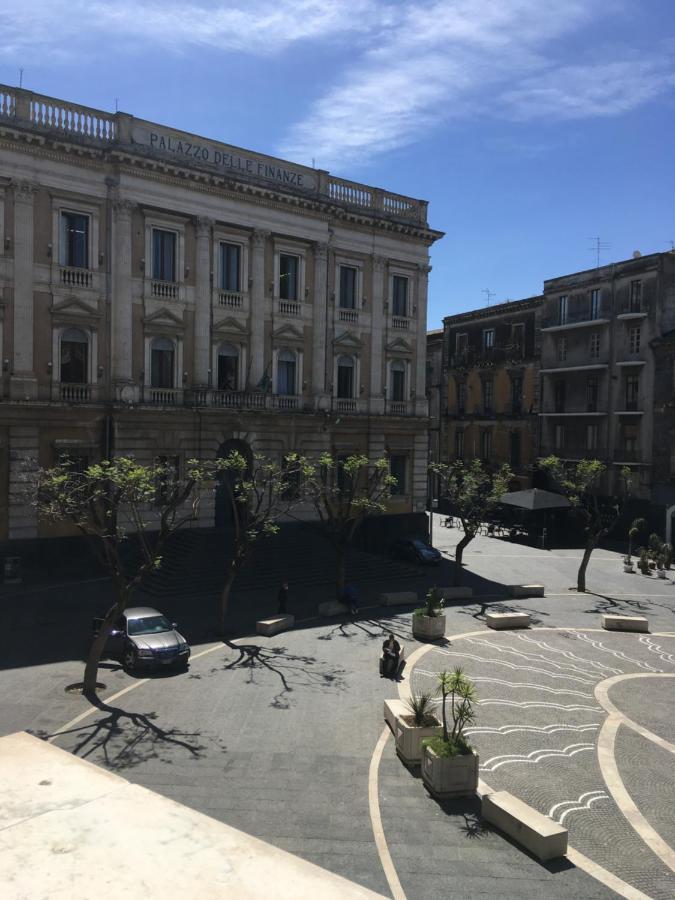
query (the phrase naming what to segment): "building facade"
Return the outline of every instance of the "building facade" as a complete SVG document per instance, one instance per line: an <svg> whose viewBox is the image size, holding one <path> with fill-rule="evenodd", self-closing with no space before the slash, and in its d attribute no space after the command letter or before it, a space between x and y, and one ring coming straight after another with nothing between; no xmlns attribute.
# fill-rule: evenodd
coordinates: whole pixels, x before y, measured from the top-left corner
<svg viewBox="0 0 675 900"><path fill-rule="evenodd" d="M638 253L630 260L545 281L542 318L541 359L542 393L540 455L552 454L574 461L584 458L598 458L609 466L603 490L610 494L618 490L618 474L625 465L633 470L632 496L659 505L664 503L662 487L674 471L671 459L674 437L671 404L673 395L672 342L663 339L675 326L675 254L665 253L642 256Z"/></svg>
<svg viewBox="0 0 675 900"><path fill-rule="evenodd" d="M540 296L506 303L444 318L444 368L447 384L446 426L441 442L448 461L478 458L495 469L506 462L510 465L520 486L527 487L531 484L532 465L535 460L537 441L539 330Z"/></svg>
<svg viewBox="0 0 675 900"><path fill-rule="evenodd" d="M58 528L38 522L23 493L23 476L32 466L49 466L65 454L82 462L129 453L142 462L165 459L180 468L189 456L212 457L236 445L277 457L293 449L311 456L328 449L338 455L359 451L375 459L387 453L399 483L390 511L405 514L425 509L428 409L425 386L427 289L430 245L442 235L428 226L426 203L117 113L111 114L0 85L0 346L2 350L2 387L0 405L0 541L58 535ZM202 524L214 524L219 515L217 496L201 508Z"/></svg>

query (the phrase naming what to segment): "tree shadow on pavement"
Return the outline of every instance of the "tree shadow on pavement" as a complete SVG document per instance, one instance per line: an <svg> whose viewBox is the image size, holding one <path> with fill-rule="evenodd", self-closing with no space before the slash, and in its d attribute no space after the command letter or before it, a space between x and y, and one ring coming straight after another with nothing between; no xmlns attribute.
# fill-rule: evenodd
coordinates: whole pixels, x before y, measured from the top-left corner
<svg viewBox="0 0 675 900"><path fill-rule="evenodd" d="M151 760L155 760L168 764L183 764L186 759L197 759L203 756L207 748L200 740L202 733L183 731L175 727L163 728L157 722L157 714L132 712L111 706L96 698L91 701L105 714L93 722L50 734L43 731L29 732L45 740L68 738L69 751L80 758L89 759L115 772L137 766ZM227 748L222 744L219 748L223 753Z"/></svg>
<svg viewBox="0 0 675 900"><path fill-rule="evenodd" d="M318 660L313 656L290 653L286 647L265 647L253 644L234 644L226 642L227 646L238 654L234 660L210 669L209 674L245 669L250 670L246 683L251 684L256 683L255 673L272 672L279 680L281 687L270 703L273 708L285 710L294 705L289 695L298 690L317 691L341 691L345 689L345 669L340 667L332 667Z"/></svg>
<svg viewBox="0 0 675 900"><path fill-rule="evenodd" d="M456 609L459 614L470 616L478 621L485 621L486 613L493 612L501 613L514 612L527 612L530 616L532 625L542 624L543 617L548 617L548 613L526 607L520 602L516 605L504 600L486 597L484 598L474 598L474 602L468 601L463 609Z"/></svg>

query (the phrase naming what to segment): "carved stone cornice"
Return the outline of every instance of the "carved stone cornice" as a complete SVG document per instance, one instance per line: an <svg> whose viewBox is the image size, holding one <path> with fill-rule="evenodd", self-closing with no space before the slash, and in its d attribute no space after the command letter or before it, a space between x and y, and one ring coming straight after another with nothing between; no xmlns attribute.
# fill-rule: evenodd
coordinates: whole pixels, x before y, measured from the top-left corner
<svg viewBox="0 0 675 900"><path fill-rule="evenodd" d="M432 270L432 266L428 264L418 264L417 268L420 276L428 276Z"/></svg>

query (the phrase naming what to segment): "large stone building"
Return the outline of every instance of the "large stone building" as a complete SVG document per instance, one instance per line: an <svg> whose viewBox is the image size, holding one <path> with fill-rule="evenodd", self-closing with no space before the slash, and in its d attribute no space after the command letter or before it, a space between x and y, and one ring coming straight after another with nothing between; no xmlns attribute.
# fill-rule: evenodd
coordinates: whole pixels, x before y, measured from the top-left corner
<svg viewBox="0 0 675 900"><path fill-rule="evenodd" d="M442 235L427 225L427 203L118 113L112 114L0 85L0 345L2 349L2 388L0 406L0 540L30 539L59 533L38 520L21 491L25 467L53 464L63 453L82 461L129 453L145 463L162 457L180 467L189 456L212 456L240 443L265 454L361 451L376 459L387 453L400 485L391 505L392 513L415 513L425 506L428 412L425 391L427 289L430 245ZM211 524L220 516L217 499L202 506L202 523Z"/></svg>
<svg viewBox="0 0 675 900"><path fill-rule="evenodd" d="M447 404L444 433L440 441L448 460L479 458L493 468L509 463L521 487L530 487L537 440L539 329L538 325L541 297L504 303L444 318L444 369L447 380Z"/></svg>

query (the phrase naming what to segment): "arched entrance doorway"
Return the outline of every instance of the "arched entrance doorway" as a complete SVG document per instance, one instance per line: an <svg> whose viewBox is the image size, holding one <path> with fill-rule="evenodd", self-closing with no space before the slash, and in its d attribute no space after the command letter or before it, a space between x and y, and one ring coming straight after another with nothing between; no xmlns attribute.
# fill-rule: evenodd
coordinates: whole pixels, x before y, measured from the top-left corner
<svg viewBox="0 0 675 900"><path fill-rule="evenodd" d="M672 545L673 527L673 515L675 515L675 505L669 506L666 511L666 527L665 531L666 535L666 542Z"/></svg>
<svg viewBox="0 0 675 900"><path fill-rule="evenodd" d="M216 485L215 498L215 509L214 524L216 528L228 529L232 522L232 512L229 497L227 482L231 477L227 472L222 472ZM225 459L234 451L240 453L247 461L250 471L253 466L253 453L248 443L239 439L231 439L221 444L216 454L218 459Z"/></svg>

